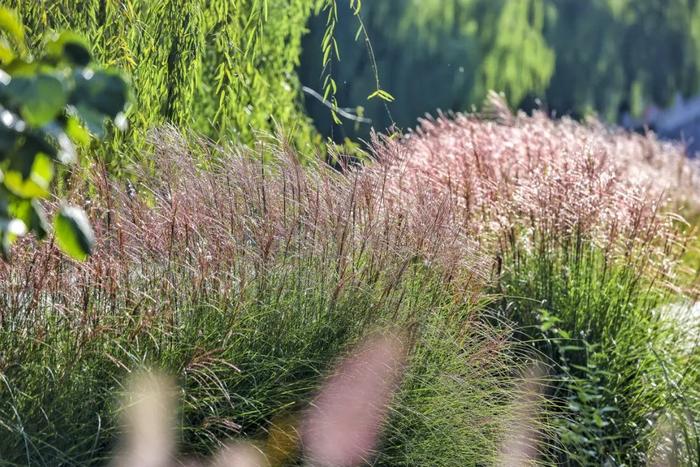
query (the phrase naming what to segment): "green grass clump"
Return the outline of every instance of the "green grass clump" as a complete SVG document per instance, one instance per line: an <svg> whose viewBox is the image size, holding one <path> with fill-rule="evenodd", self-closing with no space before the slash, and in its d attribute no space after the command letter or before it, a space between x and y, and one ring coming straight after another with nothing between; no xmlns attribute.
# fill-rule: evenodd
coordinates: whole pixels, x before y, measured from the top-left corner
<svg viewBox="0 0 700 467"><path fill-rule="evenodd" d="M375 142L375 150L382 163L393 167L386 183L401 202L409 203L416 197L442 197L455 205L453 223L464 225L494 262L492 292L501 296L498 314L518 324L517 338L542 354L550 376L545 395L559 409L547 421L548 429L542 443L543 460L564 465L634 465L678 463L692 465L698 463L698 420L700 375L697 370L697 316L683 317L683 308L691 308L697 296L697 268L687 250L697 239L675 210L697 211L699 168L679 147L657 141L653 135L638 135L612 130L594 122L584 124L568 119L553 120L541 112L512 114L504 100L495 93L490 96L483 113L426 118L414 132L404 138L385 138Z"/></svg>
<svg viewBox="0 0 700 467"><path fill-rule="evenodd" d="M394 402L377 459L378 465L483 465L493 463L517 392L523 362L505 324L489 325L481 314L485 304L470 244L449 225L434 222L440 207L430 203L394 212L384 203L381 173L365 172L343 175L321 167L306 171L281 151L276 161L264 167L248 154L219 153L207 169L200 168L178 135L164 131L157 141L157 174L147 169L133 189L96 175L89 204L98 239L95 256L83 264L71 263L48 246L25 245L25 256L2 268L0 359L0 458L8 465L101 465L111 457L119 433L118 402L127 374L142 368L160 368L176 377L181 388L178 440L182 453L195 456L209 454L230 438L262 439L275 419L300 413L314 395L330 366L355 342L375 329L387 327L406 330L412 341L405 380ZM447 260L456 253L464 258L458 266Z"/></svg>
<svg viewBox="0 0 700 467"><path fill-rule="evenodd" d="M653 250L652 245L643 245L624 256L618 257L586 241L534 245L532 253L516 247L504 256L504 273L500 282L504 296L503 307L509 317L524 325L523 338L531 341L553 366L553 375L548 394L561 405L561 418L554 425L561 448L554 456L561 465L609 464L614 465L639 465L658 461L661 450L668 449L667 459L675 459L683 465L697 463L699 442L696 422L700 408L696 389L700 384L697 362L700 355L693 339L696 323L685 326L668 312L668 305L686 300L676 291L668 288L665 279L651 263L649 252ZM670 417L675 425L671 430L665 420ZM664 438L675 440L671 446Z"/></svg>

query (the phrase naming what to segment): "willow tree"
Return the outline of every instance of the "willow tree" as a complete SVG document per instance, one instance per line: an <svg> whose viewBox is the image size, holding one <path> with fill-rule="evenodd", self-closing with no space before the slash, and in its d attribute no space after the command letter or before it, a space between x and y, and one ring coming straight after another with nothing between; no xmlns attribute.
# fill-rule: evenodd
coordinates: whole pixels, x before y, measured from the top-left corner
<svg viewBox="0 0 700 467"><path fill-rule="evenodd" d="M15 7L26 24L31 48L38 48L52 30L72 29L84 35L98 61L123 70L133 76L136 92L136 112L131 116L132 126L138 129L163 122L167 122L193 129L210 136L252 142L256 131L274 130L277 124L294 132L298 142L309 143L313 137L312 128L299 105L299 86L295 71L301 51L301 39L307 19L323 0L243 0L234 2L223 0L125 0L115 1L93 0L53 0L47 3L28 0L9 0L10 6Z"/></svg>
<svg viewBox="0 0 700 467"><path fill-rule="evenodd" d="M593 0L582 2L575 0L549 0L556 8L556 14L546 27L547 42L554 48L556 56L556 69L546 94L549 107L563 113L583 114L594 111L609 120L617 119L619 108L628 107L633 113L640 114L647 105L669 105L676 93L688 96L698 92L700 85L700 3L694 0Z"/></svg>
<svg viewBox="0 0 700 467"><path fill-rule="evenodd" d="M414 126L416 118L437 109L466 110L481 103L489 89L505 92L511 106L532 107L538 98L544 107L559 114L579 116L594 112L611 121L616 119L622 106L639 115L648 104L668 105L676 93L688 96L700 91L700 6L697 0L384 0L363 4L363 15L384 86L397 99L390 106L366 101L365 90L374 78L374 67L366 51L355 42L355 23L341 20L338 34L342 60L333 69L338 81L348 85L338 93L339 105L349 107L363 106L376 127L385 127L393 121L404 127ZM314 21L307 39L301 69L302 81L310 87L318 87L317 56L318 36L324 27L321 21ZM307 106L323 131L330 132L326 108L307 98ZM336 133L355 135L353 124L332 127Z"/></svg>
<svg viewBox="0 0 700 467"><path fill-rule="evenodd" d="M554 70L554 55L543 34L547 19L552 12L546 0L525 0L514 2L506 0L385 0L363 4L362 15L376 61L376 66L367 50L356 42L356 24L348 18L352 13L345 10L345 20L341 19L338 33L341 58L334 71L341 86L338 92L339 105L351 107L362 106L376 127L383 128L394 122L403 127L412 126L419 115L439 109L465 109L482 100L491 87L507 91L511 104L516 105L527 95L544 92ZM311 33L305 40L305 48L300 71L303 82L312 88L319 86L317 39L324 29L321 20L311 22ZM391 105L367 101L366 90L378 71L386 89L397 98ZM307 105L320 128L328 133L327 110L313 100L307 99ZM335 128L336 132L353 134L351 124Z"/></svg>

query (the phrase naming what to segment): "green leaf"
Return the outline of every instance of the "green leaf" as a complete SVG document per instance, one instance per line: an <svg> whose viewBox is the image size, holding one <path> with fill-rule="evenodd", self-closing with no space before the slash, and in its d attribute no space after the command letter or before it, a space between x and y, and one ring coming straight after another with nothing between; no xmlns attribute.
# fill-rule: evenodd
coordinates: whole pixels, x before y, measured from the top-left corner
<svg viewBox="0 0 700 467"><path fill-rule="evenodd" d="M43 240L46 236L49 230L49 223L45 211L36 200L31 200L31 207L27 224L28 228L37 235L40 240Z"/></svg>
<svg viewBox="0 0 700 467"><path fill-rule="evenodd" d="M361 34L364 29L364 26L361 22L356 32L354 39L356 41L358 40Z"/></svg>
<svg viewBox="0 0 700 467"><path fill-rule="evenodd" d="M57 77L46 74L41 74L34 77L14 76L7 87L7 91L12 94L14 100L17 104L24 119L28 124L38 127L44 125L57 117L66 105L67 97L62 83Z"/></svg>
<svg viewBox="0 0 700 467"><path fill-rule="evenodd" d="M13 171L21 174L22 181L27 180L31 175L31 171L36 155L41 151L30 142L23 141L23 143L17 151L10 154L10 163L8 168L8 172Z"/></svg>
<svg viewBox="0 0 700 467"><path fill-rule="evenodd" d="M66 164L70 164L76 161L77 157L75 148L72 142L62 127L57 122L52 122L44 127L45 134L50 137L58 148L58 150L55 157L62 163Z"/></svg>
<svg viewBox="0 0 700 467"><path fill-rule="evenodd" d="M17 170L10 170L6 172L3 181L4 186L11 192L17 196L25 199L40 198L44 198L48 196L50 183L54 176L53 163L49 157L42 153L36 153L30 170L29 177L25 177L21 171Z"/></svg>
<svg viewBox="0 0 700 467"><path fill-rule="evenodd" d="M69 102L82 122L92 134L99 138L103 137L105 133L104 123L106 118L114 119L121 115L128 103L128 85L119 73L101 71L83 70L75 74L76 88L72 94Z"/></svg>
<svg viewBox="0 0 700 467"><path fill-rule="evenodd" d="M78 119L74 117L69 116L65 124L64 131L72 141L81 146L87 146L90 142L90 135L88 131L83 127Z"/></svg>
<svg viewBox="0 0 700 467"><path fill-rule="evenodd" d="M18 150L24 157L31 156L39 152L43 153L53 159L58 158L58 153L56 147L57 142L53 136L42 129L35 131L30 131L23 133L26 139Z"/></svg>
<svg viewBox="0 0 700 467"><path fill-rule="evenodd" d="M79 104L74 107L82 123L92 135L99 139L103 138L105 134L105 128L104 126L105 116L98 112L88 105Z"/></svg>
<svg viewBox="0 0 700 467"><path fill-rule="evenodd" d="M15 60L6 66L4 66L4 70L15 78L18 77L24 77L26 78L34 76L39 73L40 66L39 62L29 62L22 60Z"/></svg>
<svg viewBox="0 0 700 467"><path fill-rule="evenodd" d="M27 229L25 224L22 220L0 217L0 229L3 233L15 236L15 237L24 235Z"/></svg>
<svg viewBox="0 0 700 467"><path fill-rule="evenodd" d="M24 28L15 11L5 7L0 7L0 31L4 31L17 45L23 49L26 48L24 37Z"/></svg>
<svg viewBox="0 0 700 467"><path fill-rule="evenodd" d="M9 63L15 59L15 54L9 46L4 40L0 39L0 63Z"/></svg>
<svg viewBox="0 0 700 467"><path fill-rule="evenodd" d="M7 153L13 150L21 133L25 128L25 124L18 116L7 110L3 110L0 106L0 160L6 157Z"/></svg>
<svg viewBox="0 0 700 467"><path fill-rule="evenodd" d="M54 226L57 244L61 250L73 258L80 261L84 260L91 254L94 243L94 234L86 215L82 210L76 207L64 206L56 216L54 220Z"/></svg>
<svg viewBox="0 0 700 467"><path fill-rule="evenodd" d="M36 200L26 200L20 199L11 203L9 207L10 214L15 218L22 221L30 231L34 232L39 239L44 239L48 233L49 227L45 212Z"/></svg>
<svg viewBox="0 0 700 467"><path fill-rule="evenodd" d="M0 228L0 253L4 261L9 261L11 258L11 246L15 239L13 236L4 232Z"/></svg>
<svg viewBox="0 0 700 467"><path fill-rule="evenodd" d="M602 428L608 425L607 421L606 423L603 419L598 412L593 414L594 423L595 423L597 427Z"/></svg>
<svg viewBox="0 0 700 467"><path fill-rule="evenodd" d="M84 70L76 74L76 88L70 101L77 106L90 107L97 112L110 118L114 118L125 109L128 99L128 86L125 80L119 73L110 71L100 71Z"/></svg>
<svg viewBox="0 0 700 467"><path fill-rule="evenodd" d="M83 37L78 34L68 31L62 33L58 38L50 42L46 46L48 56L57 60L64 59L73 64L79 67L86 67L91 61L91 55L87 43Z"/></svg>
<svg viewBox="0 0 700 467"><path fill-rule="evenodd" d="M17 237L23 235L26 231L26 227L22 221L17 219L12 219L3 215L0 215L0 252L4 260L10 260L11 247Z"/></svg>
<svg viewBox="0 0 700 467"><path fill-rule="evenodd" d="M376 97L387 102L392 102L396 99L389 93L381 89L378 89L369 95L367 99L370 100Z"/></svg>
<svg viewBox="0 0 700 467"><path fill-rule="evenodd" d="M563 345L565 346L560 346L559 348L562 353L571 352L578 352L583 350L583 346L573 345Z"/></svg>
<svg viewBox="0 0 700 467"><path fill-rule="evenodd" d="M379 93L379 97L383 100L389 102L393 102L395 99L391 94L383 90L380 90Z"/></svg>

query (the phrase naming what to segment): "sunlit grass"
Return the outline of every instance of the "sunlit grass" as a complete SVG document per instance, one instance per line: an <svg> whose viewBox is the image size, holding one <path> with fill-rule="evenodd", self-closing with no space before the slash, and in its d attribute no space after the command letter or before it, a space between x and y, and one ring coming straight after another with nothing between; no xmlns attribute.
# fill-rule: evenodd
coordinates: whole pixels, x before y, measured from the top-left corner
<svg viewBox="0 0 700 467"><path fill-rule="evenodd" d="M265 167L248 154L217 153L215 168L200 169L176 132L164 131L157 140L158 173L146 170L136 184L137 198L121 182L107 183L100 173L92 182L91 213L99 241L95 256L83 265L69 262L50 247L27 242L13 265L2 265L3 313L1 345L3 384L0 388L0 457L8 463L101 465L113 454L118 434L118 404L127 375L141 368L155 368L173 375L181 388L178 445L185 455L208 455L229 439L261 439L273 420L298 413L306 407L330 367L349 346L377 328L398 328L411 336L407 374L393 406L377 458L382 465L412 465L489 464L494 458L527 360L508 337L513 331L505 322L497 326L486 322L481 262L471 243L449 224L435 223L445 215L444 205L427 202L407 209L386 204L381 171L342 175L324 167L306 170L282 153Z"/></svg>

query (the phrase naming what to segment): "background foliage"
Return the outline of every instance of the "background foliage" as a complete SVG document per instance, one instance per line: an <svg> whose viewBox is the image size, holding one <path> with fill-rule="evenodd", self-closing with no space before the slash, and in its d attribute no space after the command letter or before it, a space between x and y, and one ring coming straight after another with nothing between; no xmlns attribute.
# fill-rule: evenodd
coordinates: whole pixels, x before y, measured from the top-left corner
<svg viewBox="0 0 700 467"><path fill-rule="evenodd" d="M417 118L438 108L445 110L469 110L472 105L480 105L489 89L506 92L510 105L531 108L539 98L547 108L561 114L583 115L594 111L609 120L617 120L620 108L628 108L639 115L647 104L667 105L677 92L686 95L695 94L700 84L700 8L696 0L592 0L583 2L576 0L388 0L365 3L361 14L374 49L384 88L397 98L394 103L366 102L366 90L374 80L374 71L366 50L355 39L356 24L351 20L339 20L337 31L341 59L333 71L339 86L338 100L340 107L366 106L364 112L378 129L384 129L393 122L404 128L414 126ZM306 37L300 73L303 84L319 89L318 46L324 26L320 18L311 21L311 34ZM307 100L307 108L322 132L337 137L367 135L369 126L334 126L329 122L328 111L315 100ZM350 16L351 12L341 4L341 15Z"/></svg>
<svg viewBox="0 0 700 467"><path fill-rule="evenodd" d="M184 2L177 0L127 0L113 1L91 0L66 0L34 1L10 0L9 5L17 9L28 29L30 46L37 47L51 30L71 29L84 34L91 44L96 59L108 65L118 67L131 75L136 92L137 111L130 115L130 122L136 129L163 122L184 126L215 138L225 136L233 141L252 143L255 131L273 130L278 124L293 133L300 144L309 144L313 139L311 128L298 103L298 80L294 71L300 56L300 42L307 18L321 2L317 0L246 0L235 2L195 0Z"/></svg>

